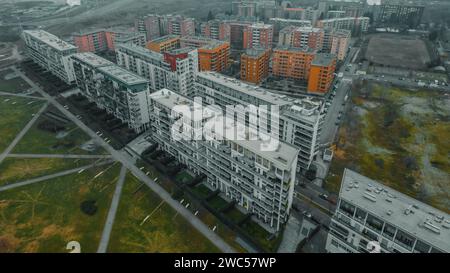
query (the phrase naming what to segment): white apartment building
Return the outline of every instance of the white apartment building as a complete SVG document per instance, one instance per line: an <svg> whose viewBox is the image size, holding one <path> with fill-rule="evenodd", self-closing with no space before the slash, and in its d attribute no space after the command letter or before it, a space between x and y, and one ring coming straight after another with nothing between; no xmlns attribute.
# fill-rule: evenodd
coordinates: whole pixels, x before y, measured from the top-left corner
<svg viewBox="0 0 450 273"><path fill-rule="evenodd" d="M292 203L296 169L298 149L288 144L280 142L274 151L262 151L261 147L267 144L262 140L238 140L224 137L216 131L209 131L207 140L204 135L200 140L194 141L174 138L174 135L181 135L193 137L202 131L203 126L211 119L216 117L208 115L197 117L193 116L187 117L177 110L176 106L182 106L194 111L193 100L166 89L150 94L151 106L151 131L153 140L159 144L159 148L169 153L195 173L207 175L206 185L213 190L219 190L228 199L234 201L249 213L252 213L261 225L271 232L276 232L287 220ZM172 129L176 121L180 125L177 130Z"/></svg>
<svg viewBox="0 0 450 273"><path fill-rule="evenodd" d="M370 19L369 17L345 17L343 18L338 18L319 20L317 23L317 27L324 28L329 28L333 30L339 30L344 29L349 30L355 33L358 33L367 32L368 30Z"/></svg>
<svg viewBox="0 0 450 273"><path fill-rule="evenodd" d="M73 71L70 64L70 56L77 52L77 47L64 41L52 34L42 30L25 30L21 33L26 46L27 55L36 63L59 78L67 84L71 84L74 80Z"/></svg>
<svg viewBox="0 0 450 273"><path fill-rule="evenodd" d="M213 72L199 72L197 76L195 84L195 96L201 97L204 103L212 105L217 105L224 109L229 105L241 105L246 106L250 104L255 106L266 105L269 107L276 104L279 108L279 118L268 115L266 120L271 121L267 126L272 134L279 134L280 140L295 146L300 149L298 157L297 171L303 171L308 169L319 149L319 138L323 121L322 110L323 106L321 102L308 99L296 99L285 96L272 93L263 88L247 84L236 79ZM247 121L239 121L243 123L248 123L248 112L247 114ZM273 131L272 129L278 128L278 132Z"/></svg>
<svg viewBox="0 0 450 273"><path fill-rule="evenodd" d="M337 208L333 216L326 244L327 251L334 253L353 253L368 252L368 244L374 245L374 243L380 246L380 252L387 253L450 253L450 215L362 175L345 168L342 180Z"/></svg>
<svg viewBox="0 0 450 273"><path fill-rule="evenodd" d="M98 107L105 110L124 122L128 124L129 127L137 132L142 132L148 129L150 119L149 112L149 93L148 80L118 66L92 53L79 53L72 56L72 61L76 82L83 95L88 98L90 102L95 102Z"/></svg>
<svg viewBox="0 0 450 273"><path fill-rule="evenodd" d="M198 71L198 54L197 50L192 48L175 50L164 54L152 51L145 48L129 44L122 44L117 46L116 51L116 57L118 65L127 69L149 80L151 92L164 88L168 88L181 94L186 95L192 95L195 75ZM166 58L171 56L175 56L172 58Z"/></svg>

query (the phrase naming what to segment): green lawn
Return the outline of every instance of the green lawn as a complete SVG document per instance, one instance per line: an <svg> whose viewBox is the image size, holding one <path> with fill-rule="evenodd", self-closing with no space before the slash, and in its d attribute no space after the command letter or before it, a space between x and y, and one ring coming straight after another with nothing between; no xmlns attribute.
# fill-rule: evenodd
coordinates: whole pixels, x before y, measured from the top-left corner
<svg viewBox="0 0 450 273"><path fill-rule="evenodd" d="M214 209L219 210L226 206L229 203L226 201L218 195L212 198L213 199L208 200L208 202Z"/></svg>
<svg viewBox="0 0 450 273"><path fill-rule="evenodd" d="M71 159L49 158L6 158L0 165L0 186L24 180L43 176L87 165L94 163L95 159Z"/></svg>
<svg viewBox="0 0 450 273"><path fill-rule="evenodd" d="M4 77L8 74L14 72L11 70L5 70L0 72L0 91L2 92L15 93L19 93L24 91L30 88L30 87L22 78L18 77L7 80L6 81Z"/></svg>
<svg viewBox="0 0 450 273"><path fill-rule="evenodd" d="M266 251L271 253L276 252L280 242L281 235L277 235L279 236L276 238L272 238L270 241L271 234L258 224L252 220L248 220L242 227L247 233L250 236ZM281 231L280 234L282 233Z"/></svg>
<svg viewBox="0 0 450 273"><path fill-rule="evenodd" d="M178 173L175 178L176 181L180 183L186 183L192 181L193 177L186 171L181 171L183 172Z"/></svg>
<svg viewBox="0 0 450 273"><path fill-rule="evenodd" d="M78 241L81 245L81 252L95 252L97 249L119 173L120 167L118 163L113 165L105 166L88 169L80 174L78 173L6 191L0 192L0 252L68 252L65 247L69 241ZM81 204L87 201L94 203L97 210L90 216L81 210ZM94 179L101 170L106 172Z"/></svg>
<svg viewBox="0 0 450 273"><path fill-rule="evenodd" d="M140 187L141 183L132 175L128 173L122 194L120 203L112 233L109 246L109 252L141 252L150 253L161 252L165 253L170 252L218 252L219 250L175 211L146 186ZM144 219L149 216L145 222Z"/></svg>
<svg viewBox="0 0 450 273"><path fill-rule="evenodd" d="M0 152L3 152L11 143L16 136L31 119L33 114L37 113L42 106L43 102L30 99L10 96L0 96Z"/></svg>
<svg viewBox="0 0 450 273"><path fill-rule="evenodd" d="M65 132L68 134L63 137L58 138L56 133L44 130L38 128L39 124L47 118L45 117L40 117L32 127L17 145L13 151L13 153L18 153L25 154L29 153L36 154L104 154L107 152L100 148L92 152L86 151L80 148L80 146L90 140L91 138L72 122L65 125Z"/></svg>
<svg viewBox="0 0 450 273"><path fill-rule="evenodd" d="M235 223L237 224L237 223L245 218L245 214L244 214L236 208L232 208L234 209L229 210L225 215Z"/></svg>

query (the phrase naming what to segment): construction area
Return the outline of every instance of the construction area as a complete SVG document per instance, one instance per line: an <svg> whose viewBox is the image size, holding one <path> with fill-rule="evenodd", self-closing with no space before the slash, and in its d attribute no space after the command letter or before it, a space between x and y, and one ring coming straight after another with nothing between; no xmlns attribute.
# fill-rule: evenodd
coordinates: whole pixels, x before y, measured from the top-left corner
<svg viewBox="0 0 450 273"><path fill-rule="evenodd" d="M444 92L424 90L411 90L392 86L387 83L381 83L362 81L353 87L352 102L347 108L347 113L338 134L335 149L335 155L325 185L328 190L335 192L339 191L342 174L345 167L351 169L431 205L448 213L450 206L450 166L449 161L450 141L450 94Z"/></svg>

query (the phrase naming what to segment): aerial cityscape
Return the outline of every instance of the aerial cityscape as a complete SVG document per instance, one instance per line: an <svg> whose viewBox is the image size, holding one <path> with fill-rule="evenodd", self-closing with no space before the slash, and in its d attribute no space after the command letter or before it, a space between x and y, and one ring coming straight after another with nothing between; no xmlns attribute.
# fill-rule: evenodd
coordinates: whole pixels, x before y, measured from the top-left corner
<svg viewBox="0 0 450 273"><path fill-rule="evenodd" d="M227 267L271 267L278 254L291 253L450 253L450 1L446 0L91 0L0 0L0 253L236 253L250 255L269 253L274 257L245 264L225 262ZM206 268L215 266L210 260L176 260L174 267Z"/></svg>

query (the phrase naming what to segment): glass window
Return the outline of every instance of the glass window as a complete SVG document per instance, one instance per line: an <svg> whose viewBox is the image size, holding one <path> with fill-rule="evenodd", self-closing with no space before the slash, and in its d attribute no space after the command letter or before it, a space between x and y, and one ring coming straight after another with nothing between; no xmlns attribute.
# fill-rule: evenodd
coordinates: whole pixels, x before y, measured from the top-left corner
<svg viewBox="0 0 450 273"><path fill-rule="evenodd" d="M415 240L413 237L400 230L398 230L395 238L395 242L410 250L411 250Z"/></svg>
<svg viewBox="0 0 450 273"><path fill-rule="evenodd" d="M369 214L366 221L367 225L376 230L380 232L382 231L383 226L384 222L380 219L374 216Z"/></svg>
<svg viewBox="0 0 450 273"><path fill-rule="evenodd" d="M417 240L414 250L415 253L428 253L430 249L430 245L427 244L419 240Z"/></svg>
<svg viewBox="0 0 450 273"><path fill-rule="evenodd" d="M393 239L393 236L394 238L396 228L395 227L390 225L386 223L384 227L383 233L383 237L384 236L388 238Z"/></svg>
<svg viewBox="0 0 450 273"><path fill-rule="evenodd" d="M371 231L366 228L363 230L363 234L368 238L373 241L378 241L378 237L375 233Z"/></svg>
<svg viewBox="0 0 450 273"><path fill-rule="evenodd" d="M343 200L341 200L340 205L340 210L351 217L353 217L355 210L355 206L352 205Z"/></svg>
<svg viewBox="0 0 450 273"><path fill-rule="evenodd" d="M361 209L357 208L356 211L355 217L357 221L363 222L365 219L367 215L367 212Z"/></svg>
<svg viewBox="0 0 450 273"><path fill-rule="evenodd" d="M443 252L435 248L432 248L431 251L431 253L443 253Z"/></svg>

